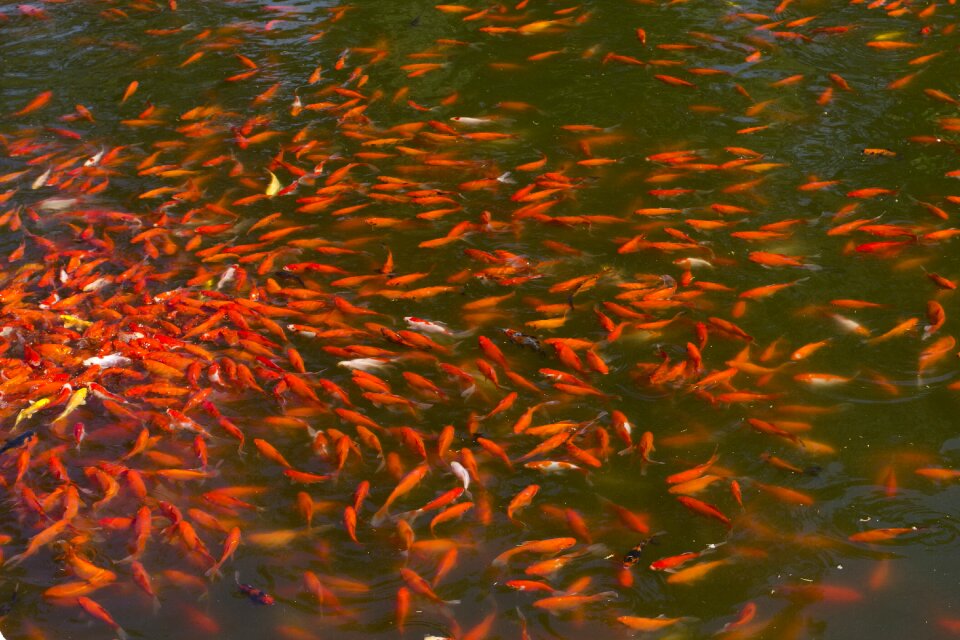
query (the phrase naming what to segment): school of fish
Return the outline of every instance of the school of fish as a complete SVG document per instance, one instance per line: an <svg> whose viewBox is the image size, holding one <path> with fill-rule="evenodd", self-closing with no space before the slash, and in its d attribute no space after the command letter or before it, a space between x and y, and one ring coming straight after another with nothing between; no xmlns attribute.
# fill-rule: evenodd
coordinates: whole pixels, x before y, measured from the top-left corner
<svg viewBox="0 0 960 640"><path fill-rule="evenodd" d="M950 260L960 212L960 88L943 65L956 58L960 12L953 1L851 0L839 21L824 1L706 3L660 0L567 3L549 0L456 4L411 3L384 35L353 29L356 16L378 13L383 3L226 3L210 16L198 1L0 3L0 34L57 33L75 10L92 24L116 24L116 41L72 34L76 46L105 47L136 63L88 97L50 85L0 84L0 479L0 629L10 638L90 637L409 638L683 637L756 638L855 637L810 635L808 608L826 607L855 618L905 570L886 549L944 536L953 526L889 509L886 517L822 516L843 447L868 446L820 426L826 420L855 422L860 401L897 402L917 389L960 390L952 314L960 268ZM593 122L585 95L581 121L538 125L552 104L520 101L491 87L480 109L447 84L453 73L476 66L491 74L535 73L540 64L617 79L713 132L709 138L652 139L608 118ZM844 161L865 171L923 153L934 159L901 166L942 191L847 177L844 164L809 174L798 151L777 144L778 130L829 118L834 107L904 97L926 101L909 140L860 141ZM916 493L948 494L960 476L960 460L948 448L886 448L858 478L860 491L892 505ZM859 86L842 67L810 61L822 43L859 50L878 62L874 87ZM904 278L919 303L880 287L868 296L845 284L843 267ZM763 580L722 615L704 612L690 593L721 592L753 573ZM773 547L824 558L806 574L766 570ZM612 4L624 15L615 46L580 36ZM933 605L921 613L931 634L960 635L960 612ZM717 27L710 32L684 28L667 38L657 26L663 15L682 25L696 4ZM865 574L846 575L826 559L843 550L869 561ZM315 49L312 58L281 62L290 40ZM602 191L618 192L622 208L593 208ZM770 60L794 60L797 73L768 75Z"/></svg>

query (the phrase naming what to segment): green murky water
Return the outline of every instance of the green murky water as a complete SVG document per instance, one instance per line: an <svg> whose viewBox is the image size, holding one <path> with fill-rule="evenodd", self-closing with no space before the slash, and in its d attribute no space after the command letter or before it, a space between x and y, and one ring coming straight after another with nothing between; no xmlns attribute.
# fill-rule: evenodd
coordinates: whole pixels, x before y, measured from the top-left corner
<svg viewBox="0 0 960 640"><path fill-rule="evenodd" d="M82 505L55 543L0 569L6 637L110 638L111 628L68 598L49 598L46 589L73 581L66 548L117 575L84 591L133 638L523 637L542 638L715 636L748 605L756 616L722 633L729 638L935 638L960 634L957 588L957 468L955 293L928 276L960 276L950 233L960 202L957 186L957 9L953 4L792 2L630 2L435 5L422 2L179 2L88 2L0 4L0 218L3 224L4 427L12 438L29 426L39 437L25 462L18 449L3 454L2 548L8 560L62 515L65 487L76 486ZM461 483L448 464L471 456L477 459L470 511L431 532L427 513L411 524L418 546L408 550L394 520L373 518L402 475L426 463L427 477L391 507L393 515L414 510ZM530 459L574 463L584 471L545 475L517 460L548 437L513 433L525 409L547 400L532 423L578 422L568 443ZM53 406L12 425L27 403L92 381L127 400L111 407L95 397L60 422ZM692 495L730 518L731 527L682 506L666 478L706 461L716 451L712 483ZM524 571L551 554L523 554L498 569L490 561L521 542L576 536L565 565L542 577ZM132 517L146 505L153 524L140 559L162 604L157 612L131 576ZM592 350L610 370L578 370L547 341L540 352L511 343L501 329L568 342L582 359ZM396 613L403 566L433 582L441 563L455 561L434 589L447 606L415 593L406 616ZM171 407L210 431L205 477L176 481L161 470L201 468L190 431L171 423ZM698 579L648 569L656 559L706 549L720 545L694 562L722 561ZM407 315L446 324L455 335L431 334L434 346L391 342L380 329L407 330ZM389 399L371 395L341 362L383 356ZM648 466L615 435L612 412L629 417L634 444L649 430L657 447ZM296 471L332 477L314 484L295 483L252 440L268 441ZM216 581L203 577L235 525L242 541ZM352 542L342 515L363 480L371 484ZM552 606L506 582L543 579L566 601ZM343 407L370 419L389 464L383 465ZM630 631L621 616L683 618L657 632ZM512 497L532 483L541 490L513 523L505 514ZM261 607L238 591L233 572L277 601ZM178 507L201 540L191 545L160 503ZM881 543L848 539L859 531L913 527ZM115 371L92 370L86 359L116 353L130 359ZM654 533L635 567L622 571L622 556ZM505 353L507 368L480 349L478 336L490 338ZM139 495L111 461L142 475L147 495ZM544 367L579 377L573 388L556 388ZM794 257L799 266L769 266L755 251ZM214 410L246 434L243 455ZM444 425L456 427L449 452L435 454ZM311 529L297 503L301 490L315 503ZM745 300L741 292L789 282L772 295ZM511 467L476 440L479 434L506 450ZM170 370L146 363L156 351L174 355ZM426 442L426 461L404 434L405 425ZM253 509L208 499L211 491L245 500ZM736 376L713 386L697 381L729 368ZM630 527L610 503L639 515L645 525ZM440 387L433 393L403 374L418 373ZM319 396L312 401L282 376L293 376ZM825 345L805 359L790 354L820 340ZM439 365L455 365L474 379L463 383ZM142 428L155 439L128 456ZM80 419L87 435L77 448L70 427ZM513 405L478 422L512 391ZM53 95L35 110L23 107L45 90ZM77 281L77 268L97 260L89 279ZM775 433L750 428L750 418L774 424ZM498 373L499 387L484 376L482 358ZM623 326L612 337L596 312ZM286 353L290 346L304 359L303 373ZM61 459L68 478L58 477L49 459ZM324 382L346 390L350 408ZM722 327L733 321L751 340ZM592 469L575 451L599 458ZM324 586L312 593L306 571ZM688 342L703 354L699 370Z"/></svg>

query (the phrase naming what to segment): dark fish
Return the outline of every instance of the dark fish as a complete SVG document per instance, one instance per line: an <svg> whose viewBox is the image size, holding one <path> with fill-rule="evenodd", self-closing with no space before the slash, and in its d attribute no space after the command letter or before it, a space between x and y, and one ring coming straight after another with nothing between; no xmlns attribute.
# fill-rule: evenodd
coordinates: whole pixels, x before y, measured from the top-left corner
<svg viewBox="0 0 960 640"><path fill-rule="evenodd" d="M520 346L528 348L542 354L543 352L542 346L540 340L534 336L511 329L507 328L501 330L511 342Z"/></svg>
<svg viewBox="0 0 960 640"><path fill-rule="evenodd" d="M0 604L0 618L3 618L13 611L17 603L17 599L19 594L19 583L17 583L12 594L9 599L1 603Z"/></svg>
<svg viewBox="0 0 960 640"><path fill-rule="evenodd" d="M22 434L12 439L7 441L2 445L0 445L0 454L27 444L37 434L33 431L27 431Z"/></svg>
<svg viewBox="0 0 960 640"><path fill-rule="evenodd" d="M664 533L658 533L644 539L627 552L622 559L623 568L630 568L639 562L643 551L648 544L652 543L656 544L656 538Z"/></svg>
<svg viewBox="0 0 960 640"><path fill-rule="evenodd" d="M249 584L239 582L239 571L235 575L235 579L239 590L254 602L263 605L275 605L275 599L270 595L264 591Z"/></svg>

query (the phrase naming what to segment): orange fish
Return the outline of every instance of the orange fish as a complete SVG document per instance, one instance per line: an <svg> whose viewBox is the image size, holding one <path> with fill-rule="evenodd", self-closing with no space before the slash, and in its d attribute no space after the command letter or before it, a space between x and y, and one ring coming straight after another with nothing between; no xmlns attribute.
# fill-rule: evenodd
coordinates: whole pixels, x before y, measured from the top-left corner
<svg viewBox="0 0 960 640"><path fill-rule="evenodd" d="M900 527L896 528L883 528L864 531L853 534L848 537L848 540L855 542L866 542L870 543L883 542L891 540L906 534L918 531L918 527Z"/></svg>
<svg viewBox="0 0 960 640"><path fill-rule="evenodd" d="M725 525L728 529L732 526L729 518L727 517L714 506L694 498L687 496L677 496L677 500L686 507L693 512L719 521Z"/></svg>
<svg viewBox="0 0 960 640"><path fill-rule="evenodd" d="M20 117L38 110L47 105L51 100L53 96L53 91L44 91L39 94L30 101L29 103L19 110L11 114L12 117Z"/></svg>

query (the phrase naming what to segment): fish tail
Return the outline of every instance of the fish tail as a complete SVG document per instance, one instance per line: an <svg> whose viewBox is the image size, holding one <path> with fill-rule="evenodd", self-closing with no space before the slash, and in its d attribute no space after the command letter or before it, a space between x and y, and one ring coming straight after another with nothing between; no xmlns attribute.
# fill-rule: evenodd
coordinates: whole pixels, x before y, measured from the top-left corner
<svg viewBox="0 0 960 640"><path fill-rule="evenodd" d="M22 553L11 557L6 560L3 564L4 567L8 566L13 567L19 565L22 561L26 559L26 555Z"/></svg>
<svg viewBox="0 0 960 640"><path fill-rule="evenodd" d="M421 513L420 509L416 509L393 516L394 520L398 520L401 519L405 520L412 526Z"/></svg>
<svg viewBox="0 0 960 640"><path fill-rule="evenodd" d="M372 526L377 527L383 524L385 520L389 517L388 508L386 504L378 510L373 516L370 522Z"/></svg>

